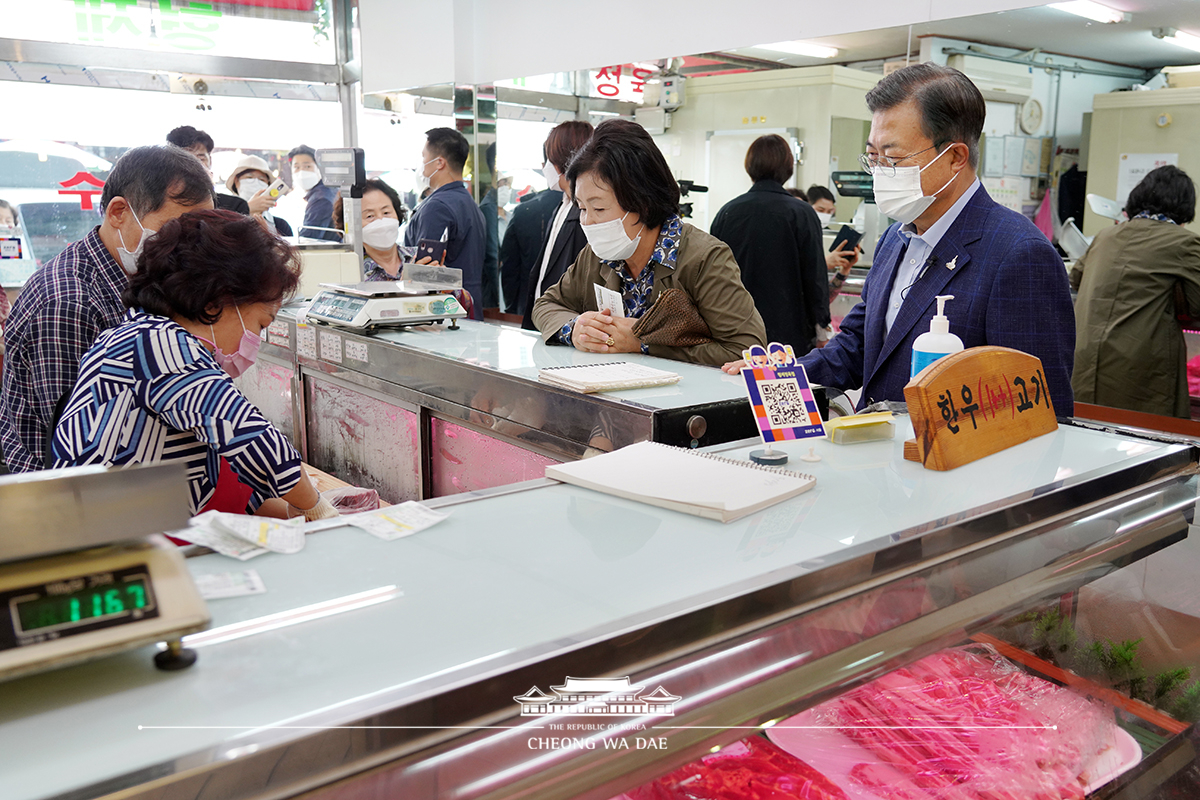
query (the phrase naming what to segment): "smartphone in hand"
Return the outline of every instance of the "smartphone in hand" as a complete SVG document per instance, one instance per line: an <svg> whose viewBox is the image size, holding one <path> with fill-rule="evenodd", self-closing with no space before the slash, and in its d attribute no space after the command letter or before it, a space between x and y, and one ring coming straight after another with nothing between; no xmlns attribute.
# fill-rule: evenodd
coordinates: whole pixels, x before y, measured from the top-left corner
<svg viewBox="0 0 1200 800"><path fill-rule="evenodd" d="M418 245L416 259L419 263L423 258L428 257L433 261L444 266L447 249L447 243L443 241L432 239L420 239Z"/></svg>
<svg viewBox="0 0 1200 800"><path fill-rule="evenodd" d="M273 200L277 200L289 193L291 189L281 178L277 178L266 190L266 196Z"/></svg>
<svg viewBox="0 0 1200 800"><path fill-rule="evenodd" d="M843 225L829 248L830 252L836 251L842 242L847 242L847 246L845 252L850 253L858 245L862 238L863 234L859 233L849 226Z"/></svg>

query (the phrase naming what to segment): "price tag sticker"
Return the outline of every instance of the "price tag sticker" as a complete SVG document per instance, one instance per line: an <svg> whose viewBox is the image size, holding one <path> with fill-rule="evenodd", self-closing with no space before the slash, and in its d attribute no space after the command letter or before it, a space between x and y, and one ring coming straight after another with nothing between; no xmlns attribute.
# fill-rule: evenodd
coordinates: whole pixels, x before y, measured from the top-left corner
<svg viewBox="0 0 1200 800"><path fill-rule="evenodd" d="M326 332L321 332L319 339L320 345L320 354L322 359L336 363L341 364L343 360L342 341L338 335Z"/></svg>
<svg viewBox="0 0 1200 800"><path fill-rule="evenodd" d="M16 259L18 260L23 258L23 251L20 237L2 237L0 240L0 259Z"/></svg>

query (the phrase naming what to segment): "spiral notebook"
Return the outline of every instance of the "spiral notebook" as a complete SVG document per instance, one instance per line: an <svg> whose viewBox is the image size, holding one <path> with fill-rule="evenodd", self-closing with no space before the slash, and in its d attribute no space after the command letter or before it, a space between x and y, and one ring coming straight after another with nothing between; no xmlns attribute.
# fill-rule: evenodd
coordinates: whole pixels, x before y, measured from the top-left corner
<svg viewBox="0 0 1200 800"><path fill-rule="evenodd" d="M681 378L678 374L636 363L621 361L604 363L543 368L539 370L539 381L585 393L589 393L659 386L678 382Z"/></svg>
<svg viewBox="0 0 1200 800"><path fill-rule="evenodd" d="M650 442L641 442L605 454L574 462L549 466L544 473L547 478L657 506L725 522L730 522L805 492L815 484L815 477L802 473L765 467L712 454Z"/></svg>

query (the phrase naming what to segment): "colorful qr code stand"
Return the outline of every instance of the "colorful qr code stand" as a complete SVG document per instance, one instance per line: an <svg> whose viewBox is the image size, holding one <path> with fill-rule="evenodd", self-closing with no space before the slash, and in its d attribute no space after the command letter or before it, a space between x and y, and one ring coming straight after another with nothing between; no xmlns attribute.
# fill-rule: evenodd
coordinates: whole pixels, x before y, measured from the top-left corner
<svg viewBox="0 0 1200 800"><path fill-rule="evenodd" d="M762 438L767 448L749 453L751 460L764 465L777 466L788 462L787 454L773 450L772 443L824 436L824 430L817 404L803 367L796 362L791 346L772 343L765 348L756 345L743 353L748 366L741 371L755 418Z"/></svg>

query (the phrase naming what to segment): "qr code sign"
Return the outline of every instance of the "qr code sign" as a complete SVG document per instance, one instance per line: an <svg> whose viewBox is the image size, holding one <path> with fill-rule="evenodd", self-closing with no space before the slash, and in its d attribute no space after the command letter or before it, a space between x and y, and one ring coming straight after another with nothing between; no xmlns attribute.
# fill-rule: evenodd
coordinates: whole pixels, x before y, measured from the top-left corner
<svg viewBox="0 0 1200 800"><path fill-rule="evenodd" d="M804 401L800 393L799 385L795 378L760 381L758 386L765 410L772 428L804 427L810 425L810 417L804 405Z"/></svg>

